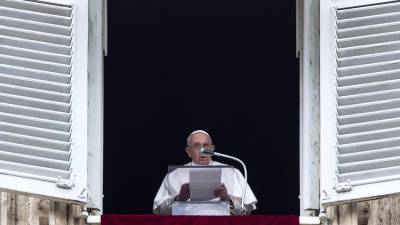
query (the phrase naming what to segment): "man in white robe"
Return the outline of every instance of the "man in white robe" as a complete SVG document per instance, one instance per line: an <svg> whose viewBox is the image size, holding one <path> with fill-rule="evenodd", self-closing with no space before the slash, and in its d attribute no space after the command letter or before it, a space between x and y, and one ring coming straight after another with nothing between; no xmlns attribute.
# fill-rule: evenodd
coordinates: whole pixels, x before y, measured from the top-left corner
<svg viewBox="0 0 400 225"><path fill-rule="evenodd" d="M244 199L244 213L241 207L241 201L244 189L244 178L238 169L233 169L233 173L229 168L223 168L221 178L221 186L216 189L214 193L215 197L221 200L230 201L231 207L231 213L236 215L245 213L250 214L252 210L256 209L257 200L248 184L247 185L246 195ZM169 173L164 179L154 200L153 211L156 214L170 215L172 212L172 205L173 201L188 201L190 196L189 183L189 170L178 169ZM210 155L206 155L199 153L202 147L209 150L214 150L214 147L210 135L206 132L202 130L197 130L188 135L187 142L186 152L188 156L193 161L185 165L193 166L216 165L226 165L212 160Z"/></svg>

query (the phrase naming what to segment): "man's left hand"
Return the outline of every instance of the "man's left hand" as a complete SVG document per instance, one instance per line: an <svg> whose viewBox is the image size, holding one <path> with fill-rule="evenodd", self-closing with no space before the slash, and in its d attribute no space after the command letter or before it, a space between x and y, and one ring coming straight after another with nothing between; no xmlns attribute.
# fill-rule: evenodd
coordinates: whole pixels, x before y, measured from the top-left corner
<svg viewBox="0 0 400 225"><path fill-rule="evenodd" d="M229 196L228 195L227 190L224 184L222 184L216 189L215 190L214 195L217 197L219 197L221 201L227 201L229 200Z"/></svg>

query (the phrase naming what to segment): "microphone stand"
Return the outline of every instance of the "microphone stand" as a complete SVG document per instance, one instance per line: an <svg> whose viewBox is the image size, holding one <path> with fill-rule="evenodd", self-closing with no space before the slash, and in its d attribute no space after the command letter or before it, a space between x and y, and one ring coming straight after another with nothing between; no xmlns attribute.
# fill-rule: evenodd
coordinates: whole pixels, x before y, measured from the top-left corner
<svg viewBox="0 0 400 225"><path fill-rule="evenodd" d="M205 154L207 154L221 157L226 158L239 162L242 166L244 170L244 177L245 181L244 184L242 197L241 202L241 206L242 214L246 214L247 211L245 210L244 205L244 199L246 195L247 187L247 169L243 161L235 157L220 153L212 151L207 150L202 147L200 151L200 153Z"/></svg>

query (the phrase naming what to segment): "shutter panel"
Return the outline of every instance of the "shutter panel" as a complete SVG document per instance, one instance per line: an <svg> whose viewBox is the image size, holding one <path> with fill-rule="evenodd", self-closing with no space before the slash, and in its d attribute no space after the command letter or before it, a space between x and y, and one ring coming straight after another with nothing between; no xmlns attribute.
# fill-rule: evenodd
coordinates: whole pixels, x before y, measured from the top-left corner
<svg viewBox="0 0 400 225"><path fill-rule="evenodd" d="M400 193L400 2L393 2L374 0L332 1L321 2L321 34L320 38L321 72L321 203L326 204L332 204L369 199L392 194Z"/></svg>
<svg viewBox="0 0 400 225"><path fill-rule="evenodd" d="M400 52L399 45L400 39L387 41L389 36L400 32L400 3L387 3L376 5L336 10L337 40L337 130L338 174L340 183L349 180L354 184L361 183L367 179L384 180L387 176L400 175L400 115L398 114L400 107ZM366 44L362 41L371 36L375 37L374 42ZM348 45L341 46L344 41Z"/></svg>
<svg viewBox="0 0 400 225"><path fill-rule="evenodd" d="M88 100L85 95L79 96L75 92L84 94L85 90L81 90L83 78L74 78L74 76L85 75L87 70L82 71L74 70L74 62L87 60L78 58L76 46L78 41L87 41L87 34L80 34L74 19L75 11L84 11L84 9L76 10L81 4L56 4L51 2L20 0L0 0L0 173L16 179L22 178L29 183L39 180L47 183L35 185L38 190L31 193L72 200L86 201L82 194L80 198L68 196L77 185L74 180L79 173L72 174L74 157L73 151L81 151L74 156L86 154L85 146L74 145L73 138L73 132L80 133L79 128L86 129L84 124L76 125L74 131L73 126L74 117L78 118L83 116L77 114L85 111L78 109L74 116L73 109ZM43 194L39 189L46 187L62 189ZM13 187L3 187L0 182L0 188L13 189ZM20 190L16 191L31 192L28 190ZM79 40L76 36L84 37ZM77 169L84 171L83 167ZM85 188L79 187L81 191Z"/></svg>

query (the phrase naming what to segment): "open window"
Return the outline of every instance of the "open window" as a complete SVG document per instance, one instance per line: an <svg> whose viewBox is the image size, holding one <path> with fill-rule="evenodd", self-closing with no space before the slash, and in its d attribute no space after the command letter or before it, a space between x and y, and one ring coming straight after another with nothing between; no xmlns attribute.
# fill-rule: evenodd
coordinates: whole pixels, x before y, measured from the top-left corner
<svg viewBox="0 0 400 225"><path fill-rule="evenodd" d="M87 202L87 133L88 71L87 67L88 53L88 1L74 0L45 0L41 1L19 0L0 0L0 189L71 201Z"/></svg>
<svg viewBox="0 0 400 225"><path fill-rule="evenodd" d="M320 28L321 98L321 203L326 204L333 204L374 198L400 192L400 2L376 0L337 1L321 1Z"/></svg>

